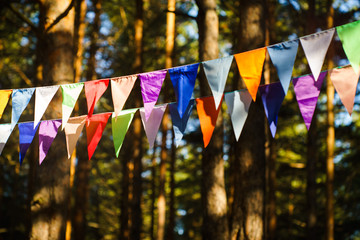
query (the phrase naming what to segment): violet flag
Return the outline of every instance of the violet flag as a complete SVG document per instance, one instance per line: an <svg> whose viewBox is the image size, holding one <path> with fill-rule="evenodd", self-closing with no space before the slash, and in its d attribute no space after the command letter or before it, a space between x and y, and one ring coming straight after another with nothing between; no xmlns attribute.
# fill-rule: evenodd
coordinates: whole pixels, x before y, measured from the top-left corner
<svg viewBox="0 0 360 240"><path fill-rule="evenodd" d="M195 63L197 64L187 65L169 69L170 78L174 88L177 101L177 108L181 119L185 113L193 92L198 71L199 63Z"/></svg>
<svg viewBox="0 0 360 240"><path fill-rule="evenodd" d="M38 128L39 124L34 128L33 126L33 122L23 122L25 123L20 123L18 124L19 132L19 143L20 147L19 158L20 165L22 164L24 157L28 149L32 142Z"/></svg>
<svg viewBox="0 0 360 240"><path fill-rule="evenodd" d="M167 70L161 70L157 71L146 73L139 74L141 90L144 104L145 117L147 121L148 120L153 109L158 99L162 86L164 80L166 76Z"/></svg>
<svg viewBox="0 0 360 240"><path fill-rule="evenodd" d="M268 47L267 48L271 60L275 67L285 94L287 94L291 78L294 64L297 53L298 47L298 39L290 41L284 42Z"/></svg>
<svg viewBox="0 0 360 240"><path fill-rule="evenodd" d="M301 37L300 40L302 46L310 68L316 82L318 80L324 60L335 31L335 28L333 28L328 30L317 33L312 34L308 36Z"/></svg>
<svg viewBox="0 0 360 240"><path fill-rule="evenodd" d="M23 112L28 104L35 90L35 88L28 88L24 89L14 89L12 93L12 110L11 127L14 128Z"/></svg>
<svg viewBox="0 0 360 240"><path fill-rule="evenodd" d="M275 136L276 130L277 128L278 114L280 110L281 105L285 97L285 94L282 86L280 82L275 82L277 83L273 83L266 85L260 86L259 89L261 96L266 116L267 116L268 121L273 139Z"/></svg>
<svg viewBox="0 0 360 240"><path fill-rule="evenodd" d="M321 88L322 84L327 72L321 72L317 81L315 81L314 75L308 75L293 79L294 90L299 107L301 113L305 123L307 129L309 130L315 110L318 98Z"/></svg>
<svg viewBox="0 0 360 240"><path fill-rule="evenodd" d="M43 121L40 123L39 132L39 165L41 165L41 164L45 158L50 148L50 147L58 132L58 130L61 125L62 120L45 120L47 121Z"/></svg>

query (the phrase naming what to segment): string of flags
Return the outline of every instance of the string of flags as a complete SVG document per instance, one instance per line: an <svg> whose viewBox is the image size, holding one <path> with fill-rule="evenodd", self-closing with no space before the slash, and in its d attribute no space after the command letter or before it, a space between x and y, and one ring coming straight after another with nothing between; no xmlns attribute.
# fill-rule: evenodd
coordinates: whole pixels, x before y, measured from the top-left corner
<svg viewBox="0 0 360 240"><path fill-rule="evenodd" d="M275 137L279 110L287 93L292 79L294 90L301 114L308 130L309 129L323 82L326 75L328 74L347 112L351 115L353 108L357 85L360 73L360 50L358 38L360 34L360 21L350 23L289 41L217 59L201 62L213 96L192 99L196 79L200 63L126 76L70 84L20 89L0 90L0 119L11 96L12 99L12 110L11 123L0 124L0 155L8 139L17 124L19 129L19 143L20 147L19 160L21 165L28 149L37 131L39 132L39 165L43 162L60 127L65 131L67 152L69 159L73 151L84 127L86 126L88 155L90 160L101 138L108 121L111 115L113 140L116 156L118 156L126 134L137 110L139 110L145 132L149 142L149 148L153 147L165 110L169 106L175 137L175 145L179 146L195 103L203 136L204 148L208 145L212 136L223 99L225 100L232 124L235 136L238 141L246 120L251 102L255 100L259 91L272 136ZM336 31L339 37L350 65L345 66L321 72L326 53ZM227 77L234 58L246 88L232 92L224 93ZM62 94L62 119L50 120L41 120L49 104L60 87ZM312 74L292 78L293 69L300 41ZM269 54L271 60L277 71L279 82L264 85L260 85L266 52ZM167 71L175 90L176 102L156 105ZM134 83L139 78L144 107L140 108L123 110L124 105L133 88ZM110 82L111 87L114 112L93 114L96 104L108 87ZM88 114L83 116L71 117L72 111L83 88L85 92ZM27 106L35 91L35 102L34 121L18 123L19 118Z"/></svg>

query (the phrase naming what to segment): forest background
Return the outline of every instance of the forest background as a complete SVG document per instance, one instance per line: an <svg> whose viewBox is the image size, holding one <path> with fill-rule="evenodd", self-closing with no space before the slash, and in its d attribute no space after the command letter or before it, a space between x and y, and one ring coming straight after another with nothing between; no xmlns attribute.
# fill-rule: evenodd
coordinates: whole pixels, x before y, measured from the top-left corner
<svg viewBox="0 0 360 240"><path fill-rule="evenodd" d="M240 140L236 142L225 103L220 112L213 137L208 147L204 150L199 122L195 107L188 124L187 131L179 148L174 146L170 114L166 111L154 148L150 150L138 112L127 134L119 157L115 158L110 123L106 129L91 161L87 159L85 131L80 138L76 150L71 159L67 160L64 133L60 131L42 165L38 166L37 135L34 140L21 167L18 158L18 131L14 130L0 158L0 239L257 239L360 239L360 147L359 95L356 96L353 115L349 116L329 81L323 85L310 131L307 131L299 110L292 85L281 107L275 140L271 137L261 101L252 104ZM213 59L285 41L360 19L359 0L329 0L252 0L195 0L138 0L134 1L116 0L1 0L0 7L0 89L10 89L43 86L115 77L151 71ZM331 69L348 63L339 39L336 35L330 46L323 69ZM234 62L226 84L226 92L245 88ZM299 76L310 72L303 50L299 47L292 76ZM57 93L43 119L61 119L61 94ZM194 97L210 96L211 92L201 69L195 87ZM110 88L95 107L95 113L113 112ZM262 84L278 81L275 69L267 56L264 67ZM175 97L168 75L162 89L158 103L173 102ZM124 108L142 107L138 80ZM82 92L73 116L86 114L85 97ZM34 97L19 121L33 121ZM10 122L11 102L4 113L1 123Z"/></svg>

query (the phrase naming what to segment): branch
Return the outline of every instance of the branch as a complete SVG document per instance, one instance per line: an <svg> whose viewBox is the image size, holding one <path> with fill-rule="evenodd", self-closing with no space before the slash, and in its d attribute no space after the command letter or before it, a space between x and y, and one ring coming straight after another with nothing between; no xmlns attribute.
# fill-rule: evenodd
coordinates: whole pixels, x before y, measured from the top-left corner
<svg viewBox="0 0 360 240"><path fill-rule="evenodd" d="M74 6L75 0L72 0L69 5L65 10L63 13L62 13L53 21L49 27L47 27L45 31L46 33L51 30L52 26L53 27L65 17L67 16L70 11Z"/></svg>
<svg viewBox="0 0 360 240"><path fill-rule="evenodd" d="M33 86L32 82L20 68L19 66L13 63L13 64L10 65L10 66L20 77L29 87L32 87Z"/></svg>
<svg viewBox="0 0 360 240"><path fill-rule="evenodd" d="M38 31L38 29L31 20L24 15L22 13L12 6L12 4L8 3L10 4L6 4L6 5L17 17L28 25L29 25L32 30L36 32Z"/></svg>
<svg viewBox="0 0 360 240"><path fill-rule="evenodd" d="M178 10L173 11L167 10L165 12L175 13L176 15L181 16L195 20L197 19L197 18L186 13Z"/></svg>

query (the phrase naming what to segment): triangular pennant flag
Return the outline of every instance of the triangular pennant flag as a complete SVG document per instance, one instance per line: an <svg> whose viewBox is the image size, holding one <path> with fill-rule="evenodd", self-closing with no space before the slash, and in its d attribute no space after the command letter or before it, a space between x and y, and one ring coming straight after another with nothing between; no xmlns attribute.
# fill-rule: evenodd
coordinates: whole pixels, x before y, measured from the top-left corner
<svg viewBox="0 0 360 240"><path fill-rule="evenodd" d="M90 160L102 136L102 134L105 128L108 121L108 119L112 113L104 113L102 114L98 114L87 118L86 128L87 138L87 142L88 154L89 160Z"/></svg>
<svg viewBox="0 0 360 240"><path fill-rule="evenodd" d="M12 93L12 112L11 125L13 129L15 125L16 125L22 113L28 104L35 90L35 88L27 88L25 89L14 89Z"/></svg>
<svg viewBox="0 0 360 240"><path fill-rule="evenodd" d="M353 68L353 69L357 75L360 75L360 45L359 41L360 31L360 21L356 21L351 23L336 27L336 30L342 43L343 48L350 63Z"/></svg>
<svg viewBox="0 0 360 240"><path fill-rule="evenodd" d="M324 60L335 31L335 28L331 29L300 38L300 41L302 46L310 68L316 82L318 80Z"/></svg>
<svg viewBox="0 0 360 240"><path fill-rule="evenodd" d="M135 114L138 109L127 109L129 110L124 110L120 112L117 116L113 112L112 119L112 129L113 139L116 156L117 157L118 157L126 134L132 121Z"/></svg>
<svg viewBox="0 0 360 240"><path fill-rule="evenodd" d="M12 90L0 90L0 120L2 117L2 115L4 111L5 107L6 107L9 100L10 96L12 92Z"/></svg>
<svg viewBox="0 0 360 240"><path fill-rule="evenodd" d="M294 64L297 53L298 47L298 39L290 41L284 42L268 47L268 52L272 62L275 67L285 94L286 95L288 90L292 74Z"/></svg>
<svg viewBox="0 0 360 240"><path fill-rule="evenodd" d="M256 96L261 79L263 66L265 58L266 52L266 48L257 49L250 51L241 53L234 55L237 63L238 69L242 78L243 79L248 90L254 101L256 101Z"/></svg>
<svg viewBox="0 0 360 240"><path fill-rule="evenodd" d="M68 156L68 160L70 158L76 146L76 144L86 122L87 117L85 114L84 116L74 117L69 119L68 122L65 127L66 143Z"/></svg>
<svg viewBox="0 0 360 240"><path fill-rule="evenodd" d="M85 82L85 93L87 104L88 112L88 116L91 117L93 113L95 105L104 93L108 87L109 83L109 79L101 79L103 80L98 80Z"/></svg>
<svg viewBox="0 0 360 240"><path fill-rule="evenodd" d="M174 133L175 135L175 143L176 147L178 147L182 139L186 129L187 123L192 111L195 102L192 98L189 103L187 108L182 118L180 118L177 108L176 104L173 103L169 105L170 112L172 120Z"/></svg>
<svg viewBox="0 0 360 240"><path fill-rule="evenodd" d="M20 165L22 164L24 157L35 135L38 128L39 124L34 128L33 126L33 122L27 122L23 123L19 123L18 125L19 131L19 142L20 146L19 159Z"/></svg>
<svg viewBox="0 0 360 240"><path fill-rule="evenodd" d="M84 84L85 83L73 83L75 84L71 84L61 85L62 95L63 99L62 104L62 130L65 127L72 112L78 98L83 88Z"/></svg>
<svg viewBox="0 0 360 240"><path fill-rule="evenodd" d="M162 85L164 80L166 76L167 71L165 70L161 70L153 72L139 74L142 95L144 104L145 114L146 120L148 120L153 109L156 103L161 90Z"/></svg>
<svg viewBox="0 0 360 240"><path fill-rule="evenodd" d="M47 108L50 102L58 90L59 89L59 85L53 85L55 86L40 87L36 88L35 95L35 106L34 123L34 127L38 124Z"/></svg>
<svg viewBox="0 0 360 240"><path fill-rule="evenodd" d="M230 92L225 94L225 100L228 107L228 111L230 115L233 127L236 140L238 141L244 125L248 115L248 111L251 103L252 102L252 98L250 94L247 90L239 90L241 91Z"/></svg>
<svg viewBox="0 0 360 240"><path fill-rule="evenodd" d="M261 96L263 104L268 121L273 138L275 136L277 126L278 114L280 110L281 105L285 97L285 94L282 86L280 82L275 82L277 83L273 83L266 85L260 86L259 89Z"/></svg>
<svg viewBox="0 0 360 240"><path fill-rule="evenodd" d="M155 106L148 120L146 120L144 107L140 109L140 113L142 121L149 144L149 148L153 148L156 137L165 111L167 106L167 104L162 104L164 105Z"/></svg>
<svg viewBox="0 0 360 240"><path fill-rule="evenodd" d="M39 132L39 165L41 165L41 164L45 158L49 150L51 145L57 134L58 130L61 124L61 120L45 120L47 121L43 121L40 123Z"/></svg>
<svg viewBox="0 0 360 240"><path fill-rule="evenodd" d="M231 65L233 60L233 55L226 57L207 61L203 62L204 71L210 87L215 101L216 109L220 106L220 103L222 99L226 82Z"/></svg>
<svg viewBox="0 0 360 240"><path fill-rule="evenodd" d="M359 75L357 75L351 66L343 68L330 70L329 72L330 78L343 104L350 115L352 114L356 91L359 78Z"/></svg>
<svg viewBox="0 0 360 240"><path fill-rule="evenodd" d="M327 72L321 72L317 82L313 76L314 75L308 75L293 79L294 90L299 107L301 113L308 131L309 130L318 99L323 81L325 77Z"/></svg>
<svg viewBox="0 0 360 240"><path fill-rule="evenodd" d="M114 107L115 117L119 114L123 107L134 85L137 78L137 75L129 75L131 76L126 76L122 77L114 78L111 79L111 86L112 98Z"/></svg>
<svg viewBox="0 0 360 240"><path fill-rule="evenodd" d="M0 156L8 139L12 132L13 128L12 129L11 124L0 124Z"/></svg>
<svg viewBox="0 0 360 240"><path fill-rule="evenodd" d="M216 109L214 101L215 100L211 97L204 97L202 98L197 98L196 101L198 115L199 117L201 130L203 135L204 147L205 148L207 147L211 139L213 132L214 131L219 112L221 108Z"/></svg>
<svg viewBox="0 0 360 240"><path fill-rule="evenodd" d="M177 101L177 107L179 114L180 118L182 118L186 110L192 95L194 88L198 70L199 63L195 63L197 64L187 65L169 69L170 78L174 88Z"/></svg>

